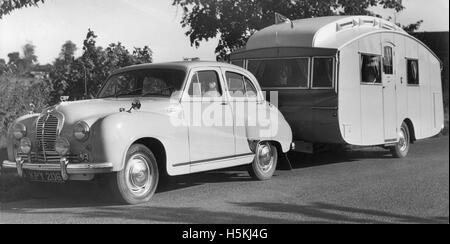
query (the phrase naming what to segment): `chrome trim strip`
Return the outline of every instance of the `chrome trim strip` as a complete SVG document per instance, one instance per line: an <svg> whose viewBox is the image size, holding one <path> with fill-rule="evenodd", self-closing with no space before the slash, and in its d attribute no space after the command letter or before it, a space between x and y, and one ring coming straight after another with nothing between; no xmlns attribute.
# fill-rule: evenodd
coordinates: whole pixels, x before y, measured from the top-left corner
<svg viewBox="0 0 450 244"><path fill-rule="evenodd" d="M67 164L67 174L84 174L99 173L103 173L112 172L113 167L113 163L106 163L102 163L92 164L88 163L74 164ZM61 164L35 164L23 163L22 168L27 170L42 171L61 171ZM17 163L6 160L2 164L2 168L17 168Z"/></svg>
<svg viewBox="0 0 450 244"><path fill-rule="evenodd" d="M4 160L2 164L2 168L17 168L16 163L17 162L13 162L6 160Z"/></svg>
<svg viewBox="0 0 450 244"><path fill-rule="evenodd" d="M234 160L243 158L251 156L255 156L255 154L253 153L244 153L246 154L241 154L237 155L214 158L202 160L192 161L188 162L178 163L171 166L176 167L190 165L195 165L205 163L215 163L228 160Z"/></svg>
<svg viewBox="0 0 450 244"><path fill-rule="evenodd" d="M330 107L326 106L322 107L318 106L315 106L311 108L314 110L336 110L339 108L337 107Z"/></svg>

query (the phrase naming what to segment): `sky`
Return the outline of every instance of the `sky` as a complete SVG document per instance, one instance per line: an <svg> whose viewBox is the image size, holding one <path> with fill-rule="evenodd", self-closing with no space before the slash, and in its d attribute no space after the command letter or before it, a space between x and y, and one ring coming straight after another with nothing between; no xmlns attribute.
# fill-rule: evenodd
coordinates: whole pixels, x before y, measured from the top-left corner
<svg viewBox="0 0 450 244"><path fill-rule="evenodd" d="M0 20L0 58L7 60L7 54L16 51L20 51L23 45L30 42L35 45L39 63L43 64L52 62L58 55L62 45L65 41L70 40L77 44L79 49L76 54L80 56L82 44L88 29L91 28L98 35L97 44L104 47L111 43L119 41L130 50L134 47L141 47L148 45L153 51L154 62L160 62L181 60L185 57L198 57L203 60L215 60L214 50L217 44L217 39L212 39L206 42L202 42L200 48L191 47L189 38L184 35L187 29L181 28L182 9L171 4L172 0L50 0L46 0L44 4L34 7L24 8L14 11ZM405 25L421 19L425 21L418 31L449 31L449 0L403 0L403 5L407 8L397 16L397 21ZM393 11L375 7L374 11L385 17L393 15Z"/></svg>

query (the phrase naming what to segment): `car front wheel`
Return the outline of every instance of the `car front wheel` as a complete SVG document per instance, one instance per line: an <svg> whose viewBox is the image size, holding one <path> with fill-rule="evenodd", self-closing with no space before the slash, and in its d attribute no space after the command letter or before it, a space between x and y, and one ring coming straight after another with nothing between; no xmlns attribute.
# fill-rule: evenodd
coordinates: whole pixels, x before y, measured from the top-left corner
<svg viewBox="0 0 450 244"><path fill-rule="evenodd" d="M123 169L115 174L111 179L113 195L122 202L130 204L137 204L149 201L154 194L156 190L159 178L158 168L156 159L152 151L145 146L140 144L133 144L127 152L127 155Z"/></svg>
<svg viewBox="0 0 450 244"><path fill-rule="evenodd" d="M277 164L278 156L276 147L268 142L262 142L257 145L255 152L255 157L252 163L248 167L248 171L251 177L257 180L261 180L261 181L270 179L273 175L275 171Z"/></svg>

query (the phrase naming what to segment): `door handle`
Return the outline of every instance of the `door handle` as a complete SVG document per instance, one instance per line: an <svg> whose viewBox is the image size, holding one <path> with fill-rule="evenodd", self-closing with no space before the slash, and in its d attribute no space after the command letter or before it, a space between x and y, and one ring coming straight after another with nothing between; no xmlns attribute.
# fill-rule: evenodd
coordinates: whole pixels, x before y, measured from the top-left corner
<svg viewBox="0 0 450 244"><path fill-rule="evenodd" d="M228 102L221 102L220 105L224 105L222 106L227 105L228 105Z"/></svg>

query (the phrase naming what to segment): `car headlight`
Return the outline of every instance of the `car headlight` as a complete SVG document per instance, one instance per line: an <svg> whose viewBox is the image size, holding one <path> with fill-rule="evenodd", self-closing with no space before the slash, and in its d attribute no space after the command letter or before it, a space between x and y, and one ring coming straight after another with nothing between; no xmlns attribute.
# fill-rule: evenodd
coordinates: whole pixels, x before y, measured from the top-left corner
<svg viewBox="0 0 450 244"><path fill-rule="evenodd" d="M56 140L55 145L55 150L59 155L63 156L67 155L70 149L70 144L68 140L66 138L62 137L58 137Z"/></svg>
<svg viewBox="0 0 450 244"><path fill-rule="evenodd" d="M19 140L25 136L27 131L26 126L23 124L19 122L20 123L16 123L13 125L12 132L15 139Z"/></svg>
<svg viewBox="0 0 450 244"><path fill-rule="evenodd" d="M23 137L20 141L20 150L22 153L29 154L31 151L32 144L31 139L27 137Z"/></svg>
<svg viewBox="0 0 450 244"><path fill-rule="evenodd" d="M76 123L73 129L73 134L76 139L80 141L85 141L89 136L89 129L90 129L87 123L83 121L80 121Z"/></svg>

